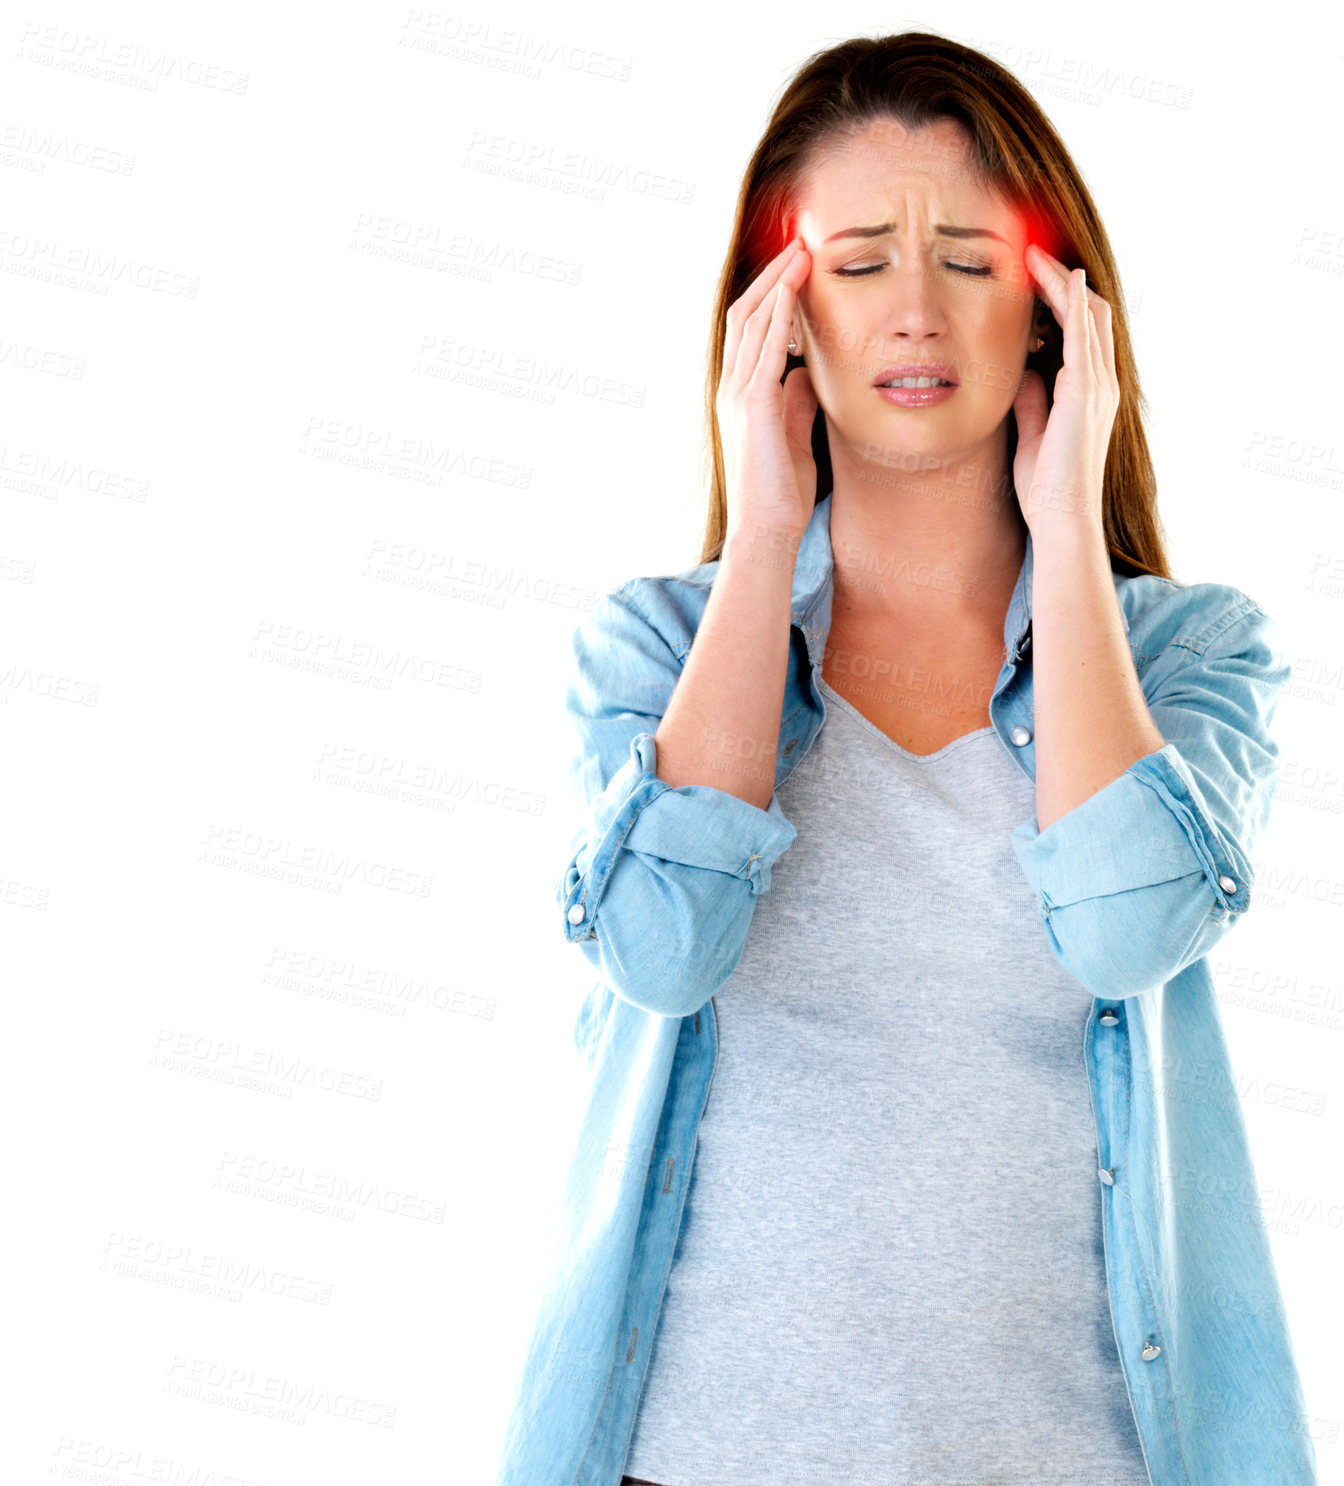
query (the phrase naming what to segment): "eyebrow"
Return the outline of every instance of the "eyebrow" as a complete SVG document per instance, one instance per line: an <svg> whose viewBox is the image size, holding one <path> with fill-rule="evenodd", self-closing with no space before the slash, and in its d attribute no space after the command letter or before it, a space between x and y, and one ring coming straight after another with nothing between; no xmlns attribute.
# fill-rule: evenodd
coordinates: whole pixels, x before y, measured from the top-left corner
<svg viewBox="0 0 1344 1486"><path fill-rule="evenodd" d="M999 234L988 229L965 227L956 227L940 223L933 229L936 236L963 239L982 237L993 238L1011 247L1011 243ZM840 231L824 239L823 243L827 243L845 238L874 238L889 234L895 230L895 223L885 223L868 227L854 227Z"/></svg>

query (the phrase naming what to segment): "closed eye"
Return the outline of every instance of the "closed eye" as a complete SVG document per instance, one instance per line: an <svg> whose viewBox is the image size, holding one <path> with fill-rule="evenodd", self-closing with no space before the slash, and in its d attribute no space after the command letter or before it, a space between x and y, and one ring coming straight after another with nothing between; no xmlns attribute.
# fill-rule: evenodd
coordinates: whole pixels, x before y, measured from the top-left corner
<svg viewBox="0 0 1344 1486"><path fill-rule="evenodd" d="M993 276L993 267L986 265L973 265L946 261L943 266L971 276ZM843 268L831 270L837 277L855 277L866 276L886 268L885 264L880 263L856 269Z"/></svg>

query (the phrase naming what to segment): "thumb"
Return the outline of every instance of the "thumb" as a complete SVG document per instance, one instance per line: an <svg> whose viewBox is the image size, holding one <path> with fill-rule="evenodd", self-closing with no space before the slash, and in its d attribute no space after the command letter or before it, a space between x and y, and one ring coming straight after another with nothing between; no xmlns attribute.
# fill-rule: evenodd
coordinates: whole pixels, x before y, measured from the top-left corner
<svg viewBox="0 0 1344 1486"><path fill-rule="evenodd" d="M1044 432L1049 413L1044 379L1035 369L1025 369L1012 406L1017 424L1019 442L1029 442Z"/></svg>
<svg viewBox="0 0 1344 1486"><path fill-rule="evenodd" d="M811 460L811 433L818 407L818 402L807 367L801 365L789 373L784 382L783 397L783 419L787 440L796 457L801 453Z"/></svg>

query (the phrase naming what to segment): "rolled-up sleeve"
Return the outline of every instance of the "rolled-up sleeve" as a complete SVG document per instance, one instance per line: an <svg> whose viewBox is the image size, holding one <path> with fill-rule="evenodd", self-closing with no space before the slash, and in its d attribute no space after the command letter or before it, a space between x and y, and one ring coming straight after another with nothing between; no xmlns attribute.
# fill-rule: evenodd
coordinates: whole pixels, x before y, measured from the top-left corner
<svg viewBox="0 0 1344 1486"><path fill-rule="evenodd" d="M769 889L773 864L797 835L773 795L767 810L709 785L670 786L657 775L655 734L682 671L681 663L656 629L619 590L604 596L573 633L574 662L565 692L565 711L577 737L569 768L580 818L556 895L565 931L616 994L651 1012L682 1016L700 1008L730 975L741 957L757 896Z"/></svg>
<svg viewBox="0 0 1344 1486"><path fill-rule="evenodd" d="M1017 827L1011 839L1057 959L1097 998L1124 998L1163 983L1212 950L1250 906L1255 880L1253 853L1267 822L1277 782L1279 751L1271 730L1279 693L1292 672L1279 647L1278 625L1252 600L1229 590L1237 598L1205 638L1173 640L1141 676L1145 697L1164 744L1040 832L1034 816Z"/></svg>

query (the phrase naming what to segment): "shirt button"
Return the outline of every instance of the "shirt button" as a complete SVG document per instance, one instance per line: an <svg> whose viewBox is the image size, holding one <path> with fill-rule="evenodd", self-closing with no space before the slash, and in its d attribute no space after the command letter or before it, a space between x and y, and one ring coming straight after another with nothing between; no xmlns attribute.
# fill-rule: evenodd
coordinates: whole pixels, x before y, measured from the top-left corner
<svg viewBox="0 0 1344 1486"><path fill-rule="evenodd" d="M567 917L569 922L576 925L582 922L585 917L585 907L580 903L576 903L568 910Z"/></svg>
<svg viewBox="0 0 1344 1486"><path fill-rule="evenodd" d="M1218 881L1223 890L1230 895L1237 891L1238 885L1236 881L1227 875L1220 875Z"/></svg>
<svg viewBox="0 0 1344 1486"><path fill-rule="evenodd" d="M1112 1026L1118 1024L1119 1018L1113 1010L1108 1009L1100 1015L1099 1020L1102 1025Z"/></svg>
<svg viewBox="0 0 1344 1486"><path fill-rule="evenodd" d="M1098 1174L1103 1183L1109 1186L1114 1186L1113 1169L1099 1169Z"/></svg>
<svg viewBox="0 0 1344 1486"><path fill-rule="evenodd" d="M1156 1358L1160 1354L1161 1348L1155 1344L1150 1342L1143 1347L1141 1354L1142 1359L1146 1361L1150 1361Z"/></svg>
<svg viewBox="0 0 1344 1486"><path fill-rule="evenodd" d="M1015 746L1021 747L1031 742L1032 734L1028 728L1020 724L1015 726L1010 730L1009 737Z"/></svg>

